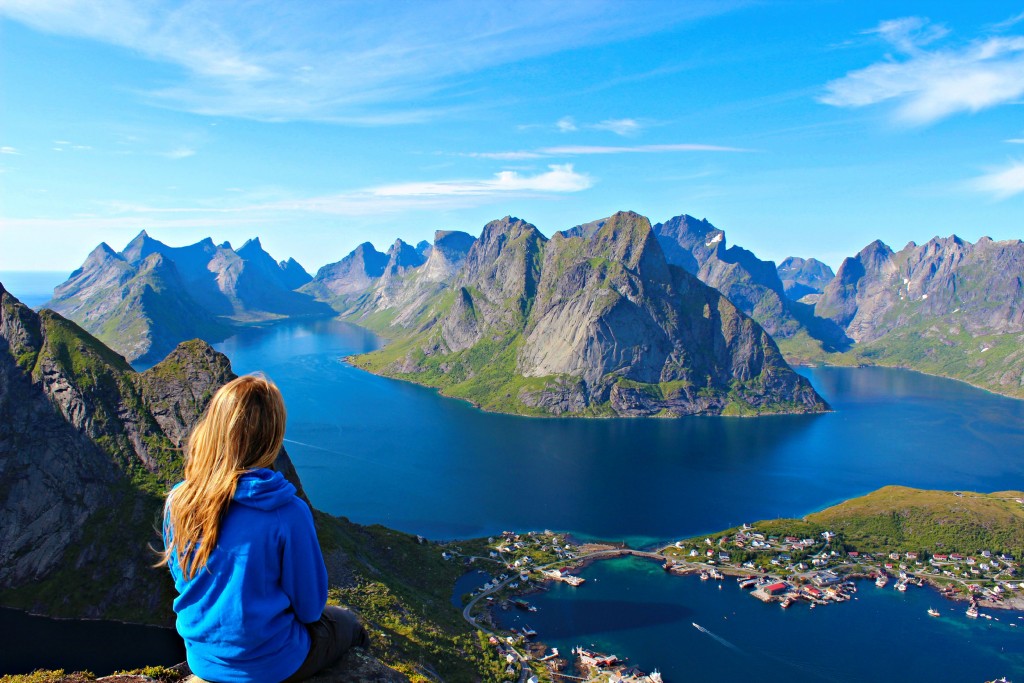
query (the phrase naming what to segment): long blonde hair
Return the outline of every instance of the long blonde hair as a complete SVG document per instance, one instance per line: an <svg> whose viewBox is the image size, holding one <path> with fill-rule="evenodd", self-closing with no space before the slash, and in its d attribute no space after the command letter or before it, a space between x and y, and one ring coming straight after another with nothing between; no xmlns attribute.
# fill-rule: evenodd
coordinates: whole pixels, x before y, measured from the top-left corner
<svg viewBox="0 0 1024 683"><path fill-rule="evenodd" d="M286 413L282 396L275 384L261 375L248 375L236 379L222 386L213 397L204 415L191 433L187 447L183 482L167 496L165 524L169 524L171 544L165 549L160 565L167 564L175 557L185 576L190 579L205 566L217 542L220 524L235 493L240 476L248 470L273 466L283 441Z"/></svg>

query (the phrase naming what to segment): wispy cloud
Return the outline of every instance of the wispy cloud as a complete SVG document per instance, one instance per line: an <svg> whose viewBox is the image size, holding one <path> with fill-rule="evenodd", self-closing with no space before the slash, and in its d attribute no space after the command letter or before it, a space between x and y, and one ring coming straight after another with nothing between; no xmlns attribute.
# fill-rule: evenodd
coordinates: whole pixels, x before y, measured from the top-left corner
<svg viewBox="0 0 1024 683"><path fill-rule="evenodd" d="M1011 138L1013 139L1008 139L1004 141L1004 142L1012 144L1024 144L1024 138Z"/></svg>
<svg viewBox="0 0 1024 683"><path fill-rule="evenodd" d="M186 147L178 147L161 155L173 160L178 160L194 156L196 154L196 150Z"/></svg>
<svg viewBox="0 0 1024 683"><path fill-rule="evenodd" d="M0 15L50 33L92 39L125 48L148 59L180 66L182 75L166 87L143 93L154 102L203 114L247 117L265 120L314 120L370 125L426 120L465 105L477 88L468 76L521 60L648 35L700 17L726 12L741 2L623 3L613 0L556 3L538 2L503 3L438 0L427 3L380 3L373 0L354 0L343 3L281 3L270 0L167 3L129 0L3 0Z"/></svg>
<svg viewBox="0 0 1024 683"><path fill-rule="evenodd" d="M903 52L910 53L915 52L920 48L944 37L950 32L944 25L931 23L928 19L919 17L906 17L897 19L883 21L877 26L862 33L866 35L877 34L886 42Z"/></svg>
<svg viewBox="0 0 1024 683"><path fill-rule="evenodd" d="M856 108L887 102L893 104L896 119L909 124L924 125L963 112L974 112L1015 101L1024 94L1024 36L1002 36L981 38L959 47L937 49L928 47L948 34L947 29L916 17L885 21L872 31L903 55L899 58L888 56L882 61L829 82L819 101L832 106Z"/></svg>
<svg viewBox="0 0 1024 683"><path fill-rule="evenodd" d="M684 144L657 144L634 146L590 146L584 145L547 147L540 151L547 155L597 155L635 153L699 152L749 152L754 150L741 148L701 144L682 143Z"/></svg>
<svg viewBox="0 0 1024 683"><path fill-rule="evenodd" d="M692 152L728 152L732 153L751 152L755 150L727 146L692 143L678 143L674 144L658 144L623 146L568 145L545 147L534 150L491 152L478 152L464 153L460 156L501 160L522 160L566 156L624 154L633 153L669 153Z"/></svg>
<svg viewBox="0 0 1024 683"><path fill-rule="evenodd" d="M621 136L628 136L633 135L640 131L642 126L636 119L627 118L621 119L612 119L603 121L592 125L592 129L609 131Z"/></svg>
<svg viewBox="0 0 1024 683"><path fill-rule="evenodd" d="M9 155L20 155L21 153L15 148L11 146L0 146L0 154Z"/></svg>
<svg viewBox="0 0 1024 683"><path fill-rule="evenodd" d="M1024 192L1024 162L1014 161L1007 166L976 178L969 182L968 186L973 190L991 195L995 198L1002 200Z"/></svg>
<svg viewBox="0 0 1024 683"><path fill-rule="evenodd" d="M497 173L492 179L476 180L464 180L406 183L379 187L369 191L373 196L382 197L462 196L467 195L482 196L513 192L576 192L590 188L593 181L586 175L575 172L571 164L551 165L547 172L531 176L524 176L514 171L504 171Z"/></svg>
<svg viewBox="0 0 1024 683"><path fill-rule="evenodd" d="M483 205L498 198L514 196L550 197L583 191L593 186L593 179L586 174L575 171L571 164L549 166L547 171L531 175L509 170L500 172L489 178L444 180L391 184L313 197L278 199L272 201L229 205L212 203L200 206L158 207L129 202L107 202L103 205L115 214L132 214L156 217L185 214L219 216L234 214L258 216L295 212L358 216L414 210L432 210Z"/></svg>
<svg viewBox="0 0 1024 683"><path fill-rule="evenodd" d="M579 130L572 117L567 116L558 120L555 125L558 130L563 133L572 132Z"/></svg>
<svg viewBox="0 0 1024 683"><path fill-rule="evenodd" d="M997 31L1002 31L1011 28L1024 20L1024 11L1004 20L992 25L992 30Z"/></svg>

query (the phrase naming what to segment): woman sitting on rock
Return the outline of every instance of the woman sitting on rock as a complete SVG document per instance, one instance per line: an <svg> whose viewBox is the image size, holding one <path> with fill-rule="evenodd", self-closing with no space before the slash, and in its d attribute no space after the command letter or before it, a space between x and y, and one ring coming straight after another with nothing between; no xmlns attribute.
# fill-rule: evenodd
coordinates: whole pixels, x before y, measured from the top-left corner
<svg viewBox="0 0 1024 683"><path fill-rule="evenodd" d="M327 605L327 575L309 506L296 495L296 488L272 468L284 438L286 413L280 390L263 376L243 376L220 388L189 438L183 481L169 492L165 508L163 563L169 567L178 595L173 604L177 630L185 642L189 667L198 678L219 683L271 683L301 681L337 661L351 646L366 646L367 634L351 611Z"/></svg>

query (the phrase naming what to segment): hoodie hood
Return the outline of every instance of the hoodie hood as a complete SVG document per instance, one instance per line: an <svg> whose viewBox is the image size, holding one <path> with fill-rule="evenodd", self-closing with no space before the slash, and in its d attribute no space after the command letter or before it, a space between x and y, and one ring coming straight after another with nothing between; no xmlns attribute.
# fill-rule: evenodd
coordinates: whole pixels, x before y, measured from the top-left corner
<svg viewBox="0 0 1024 683"><path fill-rule="evenodd" d="M233 500L238 503L252 508L264 510L271 510L279 508L295 498L296 488L279 472L260 468L245 472L239 479Z"/></svg>

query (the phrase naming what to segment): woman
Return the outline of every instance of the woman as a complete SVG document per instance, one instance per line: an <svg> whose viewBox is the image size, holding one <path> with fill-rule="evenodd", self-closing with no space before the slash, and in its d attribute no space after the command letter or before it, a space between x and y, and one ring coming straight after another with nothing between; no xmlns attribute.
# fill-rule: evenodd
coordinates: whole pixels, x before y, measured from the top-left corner
<svg viewBox="0 0 1024 683"><path fill-rule="evenodd" d="M173 602L177 629L185 642L189 666L196 677L220 683L271 683L300 681L336 661L353 645L366 646L366 632L351 611L326 606L327 576L310 509L280 473L271 470L283 442L286 414L279 388L262 376L242 376L220 388L192 433L187 446L184 479L168 495L165 508L163 564L169 566L179 596Z"/></svg>

